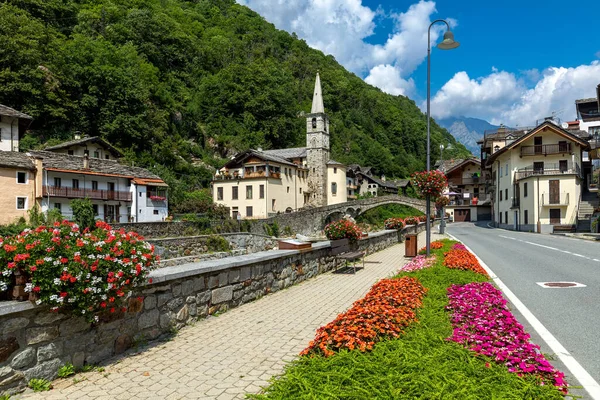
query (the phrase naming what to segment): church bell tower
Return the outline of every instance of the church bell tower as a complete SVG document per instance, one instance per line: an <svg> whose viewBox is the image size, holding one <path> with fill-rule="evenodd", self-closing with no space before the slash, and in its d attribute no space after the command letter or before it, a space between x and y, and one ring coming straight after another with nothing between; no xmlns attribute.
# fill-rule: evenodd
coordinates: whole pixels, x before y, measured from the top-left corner
<svg viewBox="0 0 600 400"><path fill-rule="evenodd" d="M319 73L317 72L312 104L311 113L307 115L307 167L309 168L308 181L308 185L310 193L310 199L308 204L317 207L327 205L327 163L330 158L329 123L328 117L324 109L320 78Z"/></svg>

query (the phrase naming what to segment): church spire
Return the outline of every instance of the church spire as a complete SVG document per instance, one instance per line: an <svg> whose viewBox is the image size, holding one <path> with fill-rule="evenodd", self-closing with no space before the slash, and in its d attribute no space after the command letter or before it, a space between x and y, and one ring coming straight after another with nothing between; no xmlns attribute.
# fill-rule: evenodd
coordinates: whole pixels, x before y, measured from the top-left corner
<svg viewBox="0 0 600 400"><path fill-rule="evenodd" d="M321 86L320 77L318 71L316 75L316 76L314 92L312 106L311 113L324 113L324 107Z"/></svg>

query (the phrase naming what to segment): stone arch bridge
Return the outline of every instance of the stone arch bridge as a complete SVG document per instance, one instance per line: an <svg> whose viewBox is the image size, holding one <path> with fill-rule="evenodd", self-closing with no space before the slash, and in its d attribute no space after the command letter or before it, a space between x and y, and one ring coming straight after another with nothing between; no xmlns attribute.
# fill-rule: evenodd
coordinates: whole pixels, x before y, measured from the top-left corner
<svg viewBox="0 0 600 400"><path fill-rule="evenodd" d="M253 223L252 228L252 233L264 233L263 224L271 224L276 221L281 231L289 226L294 232L308 235L322 230L327 223L340 219L347 214L355 218L369 210L383 205L392 204L400 204L412 207L424 213L426 210L426 201L418 199L395 195L387 195L361 200L351 201L338 204L306 209L291 213L279 214L270 218L258 220Z"/></svg>

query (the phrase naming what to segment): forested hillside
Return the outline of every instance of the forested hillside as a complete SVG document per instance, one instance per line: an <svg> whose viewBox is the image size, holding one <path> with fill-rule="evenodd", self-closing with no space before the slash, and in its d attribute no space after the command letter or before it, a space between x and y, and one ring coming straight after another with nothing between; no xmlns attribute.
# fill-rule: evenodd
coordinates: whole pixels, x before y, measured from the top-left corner
<svg viewBox="0 0 600 400"><path fill-rule="evenodd" d="M6 0L0 6L0 103L32 115L35 119L21 145L26 149L71 138L75 132L102 136L125 151L130 162L150 168L165 178L173 190L170 197L176 202L182 199L185 191L207 186L211 176L210 167L220 166L231 154L249 147L275 148L301 146L305 144L305 121L300 112L309 112L315 73L320 69L326 110L331 118L333 155L339 162L371 165L377 173L401 178L425 166L426 146L426 119L411 99L387 95L345 70L335 59L309 47L295 36L279 30L249 9L230 0ZM447 131L432 123L432 148L456 141ZM462 145L454 145L455 157L469 153Z"/></svg>

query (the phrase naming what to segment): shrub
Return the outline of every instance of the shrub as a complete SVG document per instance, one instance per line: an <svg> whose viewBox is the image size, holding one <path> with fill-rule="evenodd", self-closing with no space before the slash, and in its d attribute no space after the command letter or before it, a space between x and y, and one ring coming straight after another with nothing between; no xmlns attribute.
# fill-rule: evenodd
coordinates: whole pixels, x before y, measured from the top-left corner
<svg viewBox="0 0 600 400"><path fill-rule="evenodd" d="M264 230L266 235L274 237L279 237L280 233L280 230L279 225L277 221L273 221L273 223L269 224L264 224L263 227Z"/></svg>
<svg viewBox="0 0 600 400"><path fill-rule="evenodd" d="M327 238L331 240L335 240L347 238L351 240L351 241L355 241L359 239L361 235L361 232L358 226L354 223L346 219L343 219L338 221L332 222L325 227L324 231Z"/></svg>
<svg viewBox="0 0 600 400"><path fill-rule="evenodd" d="M89 321L98 320L98 313L105 311L112 313L124 309L124 299L133 286L145 283L149 269L158 258L153 254L154 248L135 232L127 232L123 229L116 231L103 221L97 221L95 229L81 231L76 224L64 221L51 227L39 227L34 230L27 229L17 236L0 238L0 291L6 291L12 283L15 270L31 279L24 289L38 298L36 304L49 304L52 311L70 311L77 315L84 315Z"/></svg>
<svg viewBox="0 0 600 400"><path fill-rule="evenodd" d="M401 229L405 227L405 223L403 219L401 218L390 218L386 220L385 221L384 225L386 229Z"/></svg>
<svg viewBox="0 0 600 400"><path fill-rule="evenodd" d="M230 245L228 241L224 238L222 236L214 235L212 236L211 236L207 239L206 244L210 252L211 251L224 252L230 250Z"/></svg>
<svg viewBox="0 0 600 400"><path fill-rule="evenodd" d="M92 202L87 198L85 199L75 199L71 201L71 207L73 211L74 221L78 224L81 229L89 228L93 227L95 222L94 220L95 214L93 208Z"/></svg>

